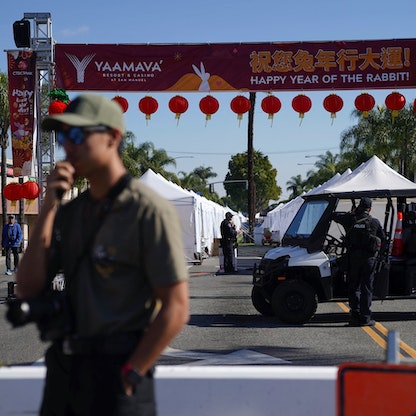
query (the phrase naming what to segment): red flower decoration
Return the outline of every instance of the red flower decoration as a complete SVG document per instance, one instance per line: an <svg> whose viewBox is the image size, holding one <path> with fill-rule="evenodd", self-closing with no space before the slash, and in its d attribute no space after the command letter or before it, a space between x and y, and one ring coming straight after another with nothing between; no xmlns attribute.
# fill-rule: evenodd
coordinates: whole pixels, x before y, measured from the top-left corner
<svg viewBox="0 0 416 416"><path fill-rule="evenodd" d="M67 104L64 102L57 100L56 101L52 101L48 108L48 111L49 115L63 113L67 107Z"/></svg>

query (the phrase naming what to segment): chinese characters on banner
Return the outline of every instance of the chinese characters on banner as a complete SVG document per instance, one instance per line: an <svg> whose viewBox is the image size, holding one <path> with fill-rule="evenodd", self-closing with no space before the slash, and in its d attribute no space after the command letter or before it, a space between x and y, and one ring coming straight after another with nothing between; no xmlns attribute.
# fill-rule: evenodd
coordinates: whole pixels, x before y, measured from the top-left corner
<svg viewBox="0 0 416 416"><path fill-rule="evenodd" d="M35 176L33 159L35 116L35 77L36 59L34 51L8 51L8 69L9 91L10 117L10 124L12 140L13 172L13 176Z"/></svg>
<svg viewBox="0 0 416 416"><path fill-rule="evenodd" d="M158 91L284 91L307 90L351 90L414 88L416 84L416 39L396 39L390 40L314 42L193 44L166 45L154 44L139 45L123 44L114 45L98 44L57 44L55 48L57 87L69 90Z"/></svg>

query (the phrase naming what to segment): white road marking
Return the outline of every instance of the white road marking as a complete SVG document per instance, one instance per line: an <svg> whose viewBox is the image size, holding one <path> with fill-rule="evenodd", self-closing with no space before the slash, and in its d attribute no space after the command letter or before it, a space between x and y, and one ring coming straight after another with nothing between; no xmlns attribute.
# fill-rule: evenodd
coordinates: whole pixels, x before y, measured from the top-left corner
<svg viewBox="0 0 416 416"><path fill-rule="evenodd" d="M275 364L273 365L282 364L290 364L290 361L285 360L268 355L245 349L235 351L228 354L208 353L175 349L169 347L164 350L162 355L166 356L192 359L197 361L179 365L186 366L197 366L220 365L256 365Z"/></svg>

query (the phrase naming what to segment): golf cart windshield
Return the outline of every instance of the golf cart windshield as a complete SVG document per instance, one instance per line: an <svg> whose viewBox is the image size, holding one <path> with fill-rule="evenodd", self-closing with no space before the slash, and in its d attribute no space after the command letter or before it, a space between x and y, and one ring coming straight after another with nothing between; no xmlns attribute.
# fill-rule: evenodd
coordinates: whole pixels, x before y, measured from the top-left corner
<svg viewBox="0 0 416 416"><path fill-rule="evenodd" d="M303 245L301 241L309 238L317 226L329 204L329 200L311 200L304 203L299 210L286 232L284 237L289 245Z"/></svg>

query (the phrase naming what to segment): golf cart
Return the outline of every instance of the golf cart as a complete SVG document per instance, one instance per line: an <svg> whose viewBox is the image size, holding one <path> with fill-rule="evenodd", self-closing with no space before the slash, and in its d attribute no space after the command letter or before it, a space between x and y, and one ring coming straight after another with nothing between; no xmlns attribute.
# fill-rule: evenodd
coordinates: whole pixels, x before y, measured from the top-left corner
<svg viewBox="0 0 416 416"><path fill-rule="evenodd" d="M416 210L416 184L413 189L350 191L342 192L342 186L335 194L329 191L319 194L304 195L304 201L282 238L281 246L268 251L254 268L253 274L252 303L256 310L265 316L276 316L280 321L290 324L302 324L309 321L315 314L319 302L339 301L347 299L347 276L345 263L347 247L344 241L345 231L342 226L334 221L335 213L349 212L358 202L361 197L366 196L372 198L373 204L370 214L380 220L388 239L387 245L378 253L374 286L374 299L403 298L416 298L416 254L409 256L402 254L393 256L391 252L397 219L399 211L405 219L408 213ZM403 220L403 228L416 226Z"/></svg>

